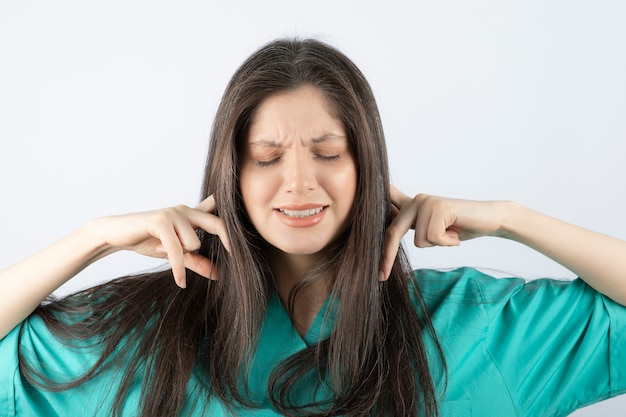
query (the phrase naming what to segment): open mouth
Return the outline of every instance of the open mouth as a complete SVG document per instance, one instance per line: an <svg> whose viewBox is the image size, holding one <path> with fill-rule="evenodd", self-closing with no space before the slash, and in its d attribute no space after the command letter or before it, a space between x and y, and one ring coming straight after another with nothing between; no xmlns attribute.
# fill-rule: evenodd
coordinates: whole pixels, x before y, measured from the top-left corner
<svg viewBox="0 0 626 417"><path fill-rule="evenodd" d="M289 217L296 218L305 218L313 216L323 211L327 206L322 206L322 207L300 210L294 210L278 209L278 211L284 214Z"/></svg>

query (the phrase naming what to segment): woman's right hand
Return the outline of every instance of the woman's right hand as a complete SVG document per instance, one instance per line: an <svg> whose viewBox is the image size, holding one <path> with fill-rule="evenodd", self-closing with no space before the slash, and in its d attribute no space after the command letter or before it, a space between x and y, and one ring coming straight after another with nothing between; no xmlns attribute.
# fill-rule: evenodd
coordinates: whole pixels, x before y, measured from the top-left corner
<svg viewBox="0 0 626 417"><path fill-rule="evenodd" d="M218 236L226 249L230 250L224 221L214 214L216 206L214 198L210 196L194 208L181 206L148 212L106 217L90 222L44 249L1 271L0 276L0 340L31 313L49 295L90 264L111 253L121 250L131 250L145 255L169 259L175 280L181 288L186 287L186 267L208 278L217 279L216 266L208 259L194 252L201 246L195 230L199 228Z"/></svg>
<svg viewBox="0 0 626 417"><path fill-rule="evenodd" d="M209 279L217 279L217 273L215 265L207 258L194 252L200 248L201 243L195 231L198 227L211 234L217 235L227 250L230 248L223 220L214 214L216 204L213 196L209 196L194 208L182 205L153 211L106 217L94 221L94 225L100 234L105 244L103 255L120 250L130 250L145 255L158 258L167 258L170 262L176 284L182 288L186 287L185 267Z"/></svg>

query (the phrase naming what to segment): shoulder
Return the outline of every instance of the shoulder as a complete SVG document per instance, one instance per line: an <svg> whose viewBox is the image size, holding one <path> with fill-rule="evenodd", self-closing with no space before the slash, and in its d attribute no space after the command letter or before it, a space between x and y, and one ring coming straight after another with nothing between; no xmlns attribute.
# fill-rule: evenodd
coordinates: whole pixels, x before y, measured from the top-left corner
<svg viewBox="0 0 626 417"><path fill-rule="evenodd" d="M593 298L598 294L580 279L573 280L541 279L527 280L517 277L496 277L475 268L465 267L451 270L443 270L421 269L415 270L409 281L409 290L414 303L418 306L420 292L438 332L447 333L450 328L449 323L460 323L465 328L481 329L485 330L506 311L517 316L522 312L526 315L534 311L538 313L547 308L554 309L563 304L576 303L581 299Z"/></svg>
<svg viewBox="0 0 626 417"><path fill-rule="evenodd" d="M524 279L512 277L498 278L474 268L465 267L454 269L443 270L425 269L418 269L414 271L409 283L410 292L414 297L419 290L428 305L435 305L447 301L459 301L481 303L492 302L504 297L510 296L510 294L523 289L526 283Z"/></svg>
<svg viewBox="0 0 626 417"><path fill-rule="evenodd" d="M413 272L413 276L409 278L409 292L416 309L420 311L420 297L431 317L435 330L440 338L452 333L456 334L460 332L473 334L484 333L485 327L488 321L485 309L486 297L483 287L489 287L489 283L485 284L484 281L497 280L475 269L467 267L449 270L418 269Z"/></svg>
<svg viewBox="0 0 626 417"><path fill-rule="evenodd" d="M39 316L33 315L22 322L0 341L0 403L0 408L10 415L44 415L76 415L94 410L84 406L99 403L92 388L91 393L81 392L87 402L79 401L64 404L65 393L42 388L42 384L46 384L50 381L64 383L81 376L98 358L90 351L80 352L73 349L64 341L59 339L53 335ZM82 389L78 388L71 393L78 393ZM28 377L24 372L28 368Z"/></svg>
<svg viewBox="0 0 626 417"><path fill-rule="evenodd" d="M409 289L413 297L420 291L427 305L434 305L446 301L455 301L474 302L483 305L493 306L508 301L511 297L522 298L539 298L536 296L554 296L566 293L582 294L588 292L595 293L590 287L580 279L570 280L563 280L547 278L528 280L518 277L510 276L496 277L479 269L468 267L446 270L418 269L414 271L409 283Z"/></svg>

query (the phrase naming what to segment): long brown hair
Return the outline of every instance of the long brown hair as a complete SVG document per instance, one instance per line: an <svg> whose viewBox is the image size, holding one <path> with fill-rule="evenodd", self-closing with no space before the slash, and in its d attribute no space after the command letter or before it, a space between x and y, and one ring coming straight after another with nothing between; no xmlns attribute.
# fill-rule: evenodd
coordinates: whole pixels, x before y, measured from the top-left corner
<svg viewBox="0 0 626 417"><path fill-rule="evenodd" d="M336 316L330 337L291 356L273 370L267 389L270 400L279 411L288 416L365 415L412 416L421 412L430 417L438 415L438 393L430 372L429 360L444 360L419 289L415 288L417 307L409 295L410 269L404 250L400 250L389 280L380 284L377 277L386 229L392 219L387 158L382 126L373 93L361 71L341 52L319 41L290 39L271 42L247 59L228 84L214 121L201 197L215 196L218 215L224 220L231 246L229 255L215 236L200 231L201 253L219 265L219 279L211 282L188 271L188 288L182 291L174 285L170 271L121 278L40 307L36 312L58 336L70 340L100 340L103 346L99 362L78 380L60 385L35 373L25 358L19 365L31 382L61 390L76 386L119 363L126 366L114 406L114 415L119 415L134 379L143 378L141 417L178 415L188 401L204 401L188 397L187 386L192 373L202 382L201 389L233 406L255 407L247 393L247 375L273 285L272 270L265 260L266 243L258 234L245 214L238 184L238 152L256 108L268 96L310 85L322 92L346 128L357 162L358 182L353 220L340 240L320 254L319 267L309 273L290 295L292 305L302 287L331 276L331 298L336 301ZM331 388L331 396L319 403L303 404L295 400L303 386L312 381L326 381ZM428 358L425 339L433 339L439 358Z"/></svg>

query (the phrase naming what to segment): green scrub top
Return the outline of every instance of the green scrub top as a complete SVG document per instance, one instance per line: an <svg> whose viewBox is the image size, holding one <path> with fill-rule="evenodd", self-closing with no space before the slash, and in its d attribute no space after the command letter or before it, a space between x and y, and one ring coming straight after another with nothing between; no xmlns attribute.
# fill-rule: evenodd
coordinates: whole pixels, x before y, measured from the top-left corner
<svg viewBox="0 0 626 417"><path fill-rule="evenodd" d="M448 369L448 385L441 403L441 417L488 416L564 416L581 407L626 392L626 309L593 290L581 280L565 281L542 279L527 282L518 278L496 279L474 269L462 268L451 271L417 270L414 275L424 297L445 355ZM69 348L50 334L38 316L31 316L0 341L0 416L109 416L118 381L125 369L113 369L78 387L64 392L51 392L31 386L20 374L17 362L17 345L35 367L57 380L66 380L80 375L97 359L98 351ZM328 336L334 310L326 302L304 338L297 333L277 295L271 295L250 378L251 395L261 403L261 408L235 411L238 416L278 416L267 399L266 385L269 374L278 363L292 354ZM219 400L201 397L199 408L185 410L184 415L230 416ZM136 415L140 387L138 380L124 406L124 415ZM442 389L441 364L433 358L431 369L437 385ZM198 385L193 377L189 384L189 394L192 398ZM432 341L427 340L433 353Z"/></svg>

